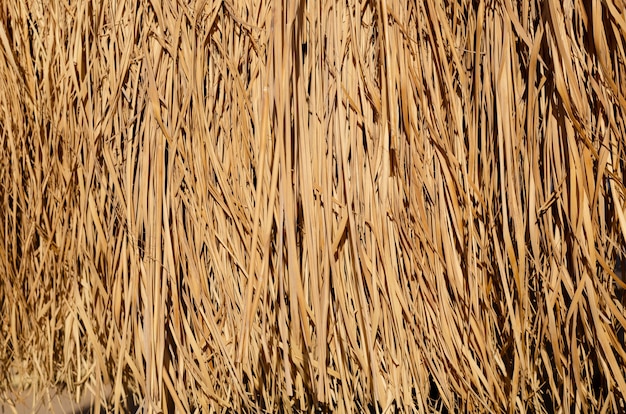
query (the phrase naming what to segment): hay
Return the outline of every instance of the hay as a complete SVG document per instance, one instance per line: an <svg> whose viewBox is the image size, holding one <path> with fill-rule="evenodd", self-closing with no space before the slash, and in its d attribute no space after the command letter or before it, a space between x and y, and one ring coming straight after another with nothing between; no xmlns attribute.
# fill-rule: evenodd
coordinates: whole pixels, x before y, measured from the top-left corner
<svg viewBox="0 0 626 414"><path fill-rule="evenodd" d="M22 0L0 4L0 388L5 396L19 389L67 388L72 393L113 389L109 409L131 406L126 395L137 395L139 407L151 411L194 411L358 410L526 412L626 411L625 309L614 270L626 235L624 171L626 91L626 14L623 0L590 1L311 1L100 1Z"/></svg>

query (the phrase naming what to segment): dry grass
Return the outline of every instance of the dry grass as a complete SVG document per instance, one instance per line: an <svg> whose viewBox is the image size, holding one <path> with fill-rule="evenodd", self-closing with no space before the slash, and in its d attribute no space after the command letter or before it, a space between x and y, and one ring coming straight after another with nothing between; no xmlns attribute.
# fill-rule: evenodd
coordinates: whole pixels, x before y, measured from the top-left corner
<svg viewBox="0 0 626 414"><path fill-rule="evenodd" d="M0 389L67 387L73 393L112 386L114 407L124 407L131 392L146 410L222 412L330 409L341 412L375 409L517 412L626 411L625 311L613 270L616 258L624 253L626 191L624 184L626 137L626 16L624 1L398 0L291 1L249 0L205 1L24 0L0 4Z"/></svg>

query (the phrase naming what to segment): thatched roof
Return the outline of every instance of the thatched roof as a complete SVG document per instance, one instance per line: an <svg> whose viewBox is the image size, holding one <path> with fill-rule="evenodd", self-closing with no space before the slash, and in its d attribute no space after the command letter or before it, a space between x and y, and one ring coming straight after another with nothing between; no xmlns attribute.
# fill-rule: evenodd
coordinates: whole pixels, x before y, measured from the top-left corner
<svg viewBox="0 0 626 414"><path fill-rule="evenodd" d="M0 3L0 390L6 395L20 388L66 387L72 392L110 387L115 405L133 393L142 409L186 411L360 410L521 412L626 410L625 302L614 262L623 254L626 229L624 173L626 90L626 17L624 1L412 1L162 1L23 0Z"/></svg>

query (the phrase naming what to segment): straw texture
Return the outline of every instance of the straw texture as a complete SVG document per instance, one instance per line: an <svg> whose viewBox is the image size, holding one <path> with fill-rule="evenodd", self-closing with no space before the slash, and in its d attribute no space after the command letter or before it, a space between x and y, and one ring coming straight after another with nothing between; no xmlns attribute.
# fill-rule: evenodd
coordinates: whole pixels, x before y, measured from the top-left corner
<svg viewBox="0 0 626 414"><path fill-rule="evenodd" d="M147 412L372 411L429 412L610 412L626 410L625 286L615 272L626 234L625 144L626 130L626 8L623 0L557 1L519 0L348 0L338 1L20 0L0 2L0 388L2 396L29 387L43 393L51 385L79 395L89 387L107 409L120 410L135 404Z"/></svg>

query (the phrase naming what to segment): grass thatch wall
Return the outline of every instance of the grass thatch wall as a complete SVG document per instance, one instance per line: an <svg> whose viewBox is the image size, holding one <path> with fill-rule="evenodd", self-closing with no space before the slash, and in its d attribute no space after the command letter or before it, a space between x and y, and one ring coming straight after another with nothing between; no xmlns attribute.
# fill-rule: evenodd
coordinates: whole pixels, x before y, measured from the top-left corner
<svg viewBox="0 0 626 414"><path fill-rule="evenodd" d="M86 387L112 386L115 403L133 393L145 409L238 411L286 409L356 411L369 407L383 409L513 412L626 410L625 308L613 269L626 235L624 169L626 142L626 16L624 1L459 0L295 1L261 0L194 1L162 0L21 0L0 2L0 390L57 385L78 393Z"/></svg>

